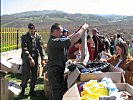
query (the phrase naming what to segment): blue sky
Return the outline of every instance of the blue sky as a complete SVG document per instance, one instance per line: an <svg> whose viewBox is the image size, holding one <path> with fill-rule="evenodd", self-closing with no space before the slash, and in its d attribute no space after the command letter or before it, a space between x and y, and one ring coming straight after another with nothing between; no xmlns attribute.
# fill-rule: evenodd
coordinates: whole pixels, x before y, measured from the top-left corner
<svg viewBox="0 0 133 100"><path fill-rule="evenodd" d="M133 15L133 0L1 0L1 14L11 14L35 10L33 11L42 10L56 10L63 11L69 13L75 13L92 14L110 14L127 15Z"/></svg>

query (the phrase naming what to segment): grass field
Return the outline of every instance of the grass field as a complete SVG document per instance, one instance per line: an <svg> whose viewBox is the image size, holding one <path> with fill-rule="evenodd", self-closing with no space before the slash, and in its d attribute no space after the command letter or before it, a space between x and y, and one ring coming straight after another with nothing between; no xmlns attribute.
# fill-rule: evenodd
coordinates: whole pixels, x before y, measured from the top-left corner
<svg viewBox="0 0 133 100"><path fill-rule="evenodd" d="M28 95L29 93L29 89L30 91L29 83L28 86L26 89L25 96L20 99L19 100L47 100L45 99L44 88L44 84L43 77L41 78L39 78L37 82L37 84L35 88L35 91L38 96L34 97L36 96L33 97ZM14 82L20 85L21 81L21 74L17 74L9 73L6 75L6 79L10 82ZM14 100L18 100L19 99L18 98L18 97L17 95L14 96Z"/></svg>

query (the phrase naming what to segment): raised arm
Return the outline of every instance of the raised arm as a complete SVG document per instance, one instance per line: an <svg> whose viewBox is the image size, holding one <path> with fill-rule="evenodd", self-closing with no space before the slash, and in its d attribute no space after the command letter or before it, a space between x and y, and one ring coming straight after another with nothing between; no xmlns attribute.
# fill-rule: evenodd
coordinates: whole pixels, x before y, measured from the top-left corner
<svg viewBox="0 0 133 100"><path fill-rule="evenodd" d="M85 23L79 30L79 31L69 36L67 37L69 37L71 41L71 45L75 45L73 44L78 41L82 36L84 34L88 27L88 24Z"/></svg>

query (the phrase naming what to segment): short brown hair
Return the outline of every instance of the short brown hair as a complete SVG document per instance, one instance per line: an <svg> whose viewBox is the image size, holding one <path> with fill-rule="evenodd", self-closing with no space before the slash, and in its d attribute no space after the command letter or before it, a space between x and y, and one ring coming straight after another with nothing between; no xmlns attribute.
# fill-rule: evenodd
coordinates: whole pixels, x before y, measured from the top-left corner
<svg viewBox="0 0 133 100"><path fill-rule="evenodd" d="M53 31L56 30L60 30L60 26L59 28L60 24L58 23L56 23L52 25L51 28L51 33L55 32Z"/></svg>

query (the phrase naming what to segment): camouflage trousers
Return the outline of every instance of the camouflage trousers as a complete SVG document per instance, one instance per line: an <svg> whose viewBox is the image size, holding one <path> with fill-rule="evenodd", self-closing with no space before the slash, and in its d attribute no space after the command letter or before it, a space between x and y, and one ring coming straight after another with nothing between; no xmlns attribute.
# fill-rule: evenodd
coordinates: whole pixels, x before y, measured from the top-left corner
<svg viewBox="0 0 133 100"><path fill-rule="evenodd" d="M23 88L26 88L27 87L27 83L30 78L30 86L31 88L35 88L35 87L37 80L38 64L38 57L35 57L33 58L35 62L35 66L33 67L30 66L29 60L23 58L22 61L23 61L22 66L22 81L20 86Z"/></svg>

